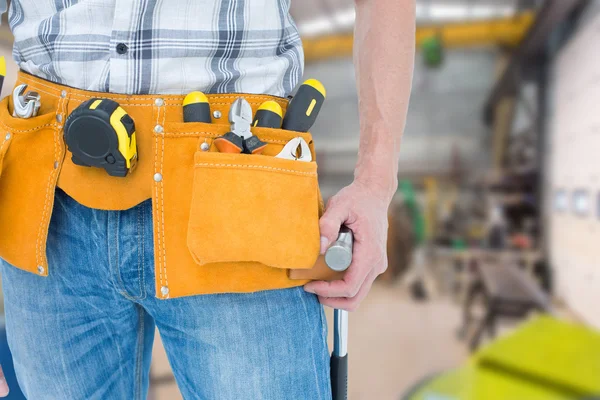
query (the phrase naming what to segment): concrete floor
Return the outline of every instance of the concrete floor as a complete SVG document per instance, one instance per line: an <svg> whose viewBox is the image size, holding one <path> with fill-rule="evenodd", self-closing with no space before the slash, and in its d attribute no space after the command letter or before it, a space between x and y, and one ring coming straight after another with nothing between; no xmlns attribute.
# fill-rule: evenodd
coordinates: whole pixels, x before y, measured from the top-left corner
<svg viewBox="0 0 600 400"><path fill-rule="evenodd" d="M369 296L358 311L350 315L349 324L349 346L350 368L349 398L353 400L397 400L401 394L426 375L457 366L469 356L466 347L456 339L455 333L460 321L460 312L458 307L445 300L434 300L423 303L416 303L410 300L399 285L391 286L379 284L374 286ZM182 399L174 382L164 382L152 387L152 400L167 400ZM169 374L168 363L160 344L157 339L153 364L153 376L164 376ZM331 326L332 312L328 309L328 318ZM330 328L330 348L332 342Z"/></svg>

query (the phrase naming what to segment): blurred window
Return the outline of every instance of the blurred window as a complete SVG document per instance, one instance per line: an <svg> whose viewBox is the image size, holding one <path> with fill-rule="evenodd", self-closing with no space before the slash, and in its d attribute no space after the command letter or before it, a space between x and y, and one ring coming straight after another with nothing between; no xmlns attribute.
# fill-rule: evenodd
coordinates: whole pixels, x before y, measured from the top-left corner
<svg viewBox="0 0 600 400"><path fill-rule="evenodd" d="M554 205L555 211L562 212L567 211L568 207L568 198L567 193L563 190L557 190L555 194Z"/></svg>
<svg viewBox="0 0 600 400"><path fill-rule="evenodd" d="M572 202L573 206L573 211L576 215L581 216L586 216L589 214L590 204L589 194L587 190L579 189L581 190L576 190L573 194L573 198Z"/></svg>

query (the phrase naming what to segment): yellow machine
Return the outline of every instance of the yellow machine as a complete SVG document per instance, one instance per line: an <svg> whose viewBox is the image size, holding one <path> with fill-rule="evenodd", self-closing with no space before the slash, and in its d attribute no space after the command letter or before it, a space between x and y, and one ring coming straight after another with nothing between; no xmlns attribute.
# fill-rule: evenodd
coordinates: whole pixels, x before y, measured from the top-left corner
<svg viewBox="0 0 600 400"><path fill-rule="evenodd" d="M467 364L460 368L444 372L420 382L401 398L405 400L451 399L456 400L504 400L508 399L539 400L565 400L600 399L600 333L585 326L560 320L544 314L530 320L516 331L491 343L477 352Z"/></svg>

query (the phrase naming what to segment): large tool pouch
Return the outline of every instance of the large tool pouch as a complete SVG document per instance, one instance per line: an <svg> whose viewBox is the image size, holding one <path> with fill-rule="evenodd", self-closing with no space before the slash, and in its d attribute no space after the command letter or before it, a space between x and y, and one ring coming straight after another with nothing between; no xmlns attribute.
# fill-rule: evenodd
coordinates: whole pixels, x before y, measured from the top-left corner
<svg viewBox="0 0 600 400"><path fill-rule="evenodd" d="M43 97L39 116L28 119L13 118L10 96L0 103L0 124L5 132L0 138L0 257L16 267L41 275L49 274L46 256L46 240L56 185L86 207L108 210L125 210L151 198L153 203L154 245L157 296L163 298L209 293L244 292L299 286L307 281L288 279L289 268L309 270L314 266L319 252L319 218L323 210L318 184L316 163L274 158L290 139L301 135L308 143L315 160L311 134L264 128L253 128L253 133L268 144L262 155L218 153L212 141L230 130L226 116L232 103L239 95L209 95L212 110L223 116L209 123L182 123L182 96L132 96L87 92L55 84L21 73L17 83L24 83ZM104 170L74 165L63 143L63 124L65 119L77 106L93 97L112 99L120 104L135 121L139 158L137 168L125 178L111 177ZM255 111L265 100L275 100L285 109L288 100L269 96L244 95Z"/></svg>

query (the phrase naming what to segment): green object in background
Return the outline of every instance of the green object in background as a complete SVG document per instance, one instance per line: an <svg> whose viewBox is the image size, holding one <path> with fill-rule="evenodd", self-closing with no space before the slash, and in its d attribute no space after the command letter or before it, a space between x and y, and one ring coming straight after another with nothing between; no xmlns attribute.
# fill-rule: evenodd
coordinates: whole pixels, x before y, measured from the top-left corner
<svg viewBox="0 0 600 400"><path fill-rule="evenodd" d="M461 238L456 238L452 240L452 249L458 251L466 250L467 249L467 245L465 240Z"/></svg>
<svg viewBox="0 0 600 400"><path fill-rule="evenodd" d="M440 37L434 36L423 40L421 47L423 57L425 64L429 67L439 67L443 62L444 56L444 52L443 43Z"/></svg>
<svg viewBox="0 0 600 400"><path fill-rule="evenodd" d="M404 202L411 217L414 235L417 245L424 243L426 230L424 218L417 201L414 188L411 182L406 180L404 180L399 183L399 187L404 199Z"/></svg>
<svg viewBox="0 0 600 400"><path fill-rule="evenodd" d="M466 367L441 374L420 385L403 399L408 400L496 400L515 399L538 400L567 400L600 398L600 334L584 326L561 321L548 316L540 316L526 323L514 333L491 343L476 354Z"/></svg>

